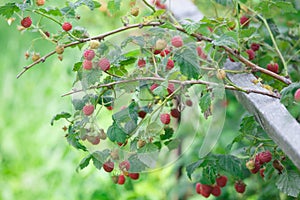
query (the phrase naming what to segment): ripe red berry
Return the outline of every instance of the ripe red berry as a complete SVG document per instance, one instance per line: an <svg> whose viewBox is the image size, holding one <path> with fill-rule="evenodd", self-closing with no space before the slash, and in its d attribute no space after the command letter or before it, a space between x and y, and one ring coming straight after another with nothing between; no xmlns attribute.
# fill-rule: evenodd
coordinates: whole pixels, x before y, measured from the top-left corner
<svg viewBox="0 0 300 200"><path fill-rule="evenodd" d="M258 156L256 156L254 162L254 168L249 171L253 174L256 174L259 170L261 166Z"/></svg>
<svg viewBox="0 0 300 200"><path fill-rule="evenodd" d="M204 60L208 59L207 58L207 56L204 52L202 48L202 47L199 46L196 48L198 56Z"/></svg>
<svg viewBox="0 0 300 200"><path fill-rule="evenodd" d="M194 104L193 103L192 100L188 99L185 101L185 104L190 107Z"/></svg>
<svg viewBox="0 0 300 200"><path fill-rule="evenodd" d="M70 31L72 28L72 24L68 22L64 22L62 25L62 29L65 31Z"/></svg>
<svg viewBox="0 0 300 200"><path fill-rule="evenodd" d="M263 179L265 177L264 174L265 168L261 168L260 171L260 175Z"/></svg>
<svg viewBox="0 0 300 200"><path fill-rule="evenodd" d="M120 142L117 142L118 146L122 147L120 146L126 146L127 142L128 143L127 139L124 143Z"/></svg>
<svg viewBox="0 0 300 200"><path fill-rule="evenodd" d="M144 117L145 119L145 117L147 113L148 112L146 112L142 110L138 112L138 116L143 119Z"/></svg>
<svg viewBox="0 0 300 200"><path fill-rule="evenodd" d="M123 175L119 175L118 180L118 184L123 185L125 182L125 176Z"/></svg>
<svg viewBox="0 0 300 200"><path fill-rule="evenodd" d="M129 173L128 175L131 179L135 180L139 179L139 173Z"/></svg>
<svg viewBox="0 0 300 200"><path fill-rule="evenodd" d="M164 57L170 53L170 50L166 49L162 51L161 50L160 54L163 58Z"/></svg>
<svg viewBox="0 0 300 200"><path fill-rule="evenodd" d="M93 50L87 49L89 50L85 50L83 56L85 59L91 61L95 56L95 52Z"/></svg>
<svg viewBox="0 0 300 200"><path fill-rule="evenodd" d="M102 167L103 167L103 168L106 172L110 172L113 171L114 167L114 162L110 161L108 161L104 163Z"/></svg>
<svg viewBox="0 0 300 200"><path fill-rule="evenodd" d="M86 138L91 144L96 145L100 143L100 137L98 136L86 136Z"/></svg>
<svg viewBox="0 0 300 200"><path fill-rule="evenodd" d="M98 67L104 71L106 71L110 69L110 62L107 58L103 58L101 59L100 59L98 63Z"/></svg>
<svg viewBox="0 0 300 200"><path fill-rule="evenodd" d="M21 24L24 28L28 28L32 25L32 21L30 17L26 17L21 20Z"/></svg>
<svg viewBox="0 0 300 200"><path fill-rule="evenodd" d="M260 44L256 43L252 43L251 45L251 49L254 51L258 51L260 47Z"/></svg>
<svg viewBox="0 0 300 200"><path fill-rule="evenodd" d="M171 116L175 118L179 118L180 116L180 111L176 108L171 109L171 113L170 111Z"/></svg>
<svg viewBox="0 0 300 200"><path fill-rule="evenodd" d="M113 111L113 106L106 106L107 109L111 111L112 109Z"/></svg>
<svg viewBox="0 0 300 200"><path fill-rule="evenodd" d="M93 65L92 61L86 60L84 60L83 63L83 68L86 70L91 70Z"/></svg>
<svg viewBox="0 0 300 200"><path fill-rule="evenodd" d="M217 186L213 186L211 193L213 196L217 197L221 195L221 188L220 187L216 185Z"/></svg>
<svg viewBox="0 0 300 200"><path fill-rule="evenodd" d="M140 68L145 67L146 63L147 62L143 59L139 59L138 62L138 67Z"/></svg>
<svg viewBox="0 0 300 200"><path fill-rule="evenodd" d="M36 0L36 5L39 6L43 6L45 4L45 0Z"/></svg>
<svg viewBox="0 0 300 200"><path fill-rule="evenodd" d="M175 90L175 85L173 83L169 83L167 88L168 94L169 95L171 95Z"/></svg>
<svg viewBox="0 0 300 200"><path fill-rule="evenodd" d="M235 182L235 186L234 184L235 190L239 193L244 193L246 188L246 184L241 181L239 181Z"/></svg>
<svg viewBox="0 0 300 200"><path fill-rule="evenodd" d="M174 61L170 59L169 58L166 66L167 71L168 70L170 70L174 68Z"/></svg>
<svg viewBox="0 0 300 200"><path fill-rule="evenodd" d="M298 89L297 89L294 95L294 100L298 102L300 101L300 88Z"/></svg>
<svg viewBox="0 0 300 200"><path fill-rule="evenodd" d="M213 187L209 185L201 184L201 192L202 196L206 197L207 199L209 197L212 191Z"/></svg>
<svg viewBox="0 0 300 200"><path fill-rule="evenodd" d="M240 22L241 26L246 27L248 27L250 22L249 18L244 15L244 17L243 15L240 19Z"/></svg>
<svg viewBox="0 0 300 200"><path fill-rule="evenodd" d="M278 73L279 71L279 65L276 63L270 63L267 65L267 69L275 73Z"/></svg>
<svg viewBox="0 0 300 200"><path fill-rule="evenodd" d="M201 194L201 183L197 183L195 187L196 193Z"/></svg>
<svg viewBox="0 0 300 200"><path fill-rule="evenodd" d="M159 85L155 83L151 85L150 89L153 93L153 89L154 91Z"/></svg>
<svg viewBox="0 0 300 200"><path fill-rule="evenodd" d="M226 176L222 175L223 176L219 176L216 178L216 182L219 187L225 187L227 183L228 179Z"/></svg>
<svg viewBox="0 0 300 200"><path fill-rule="evenodd" d="M260 164L268 163L269 162L272 160L272 155L270 151L266 151L264 152L260 152L257 156Z"/></svg>
<svg viewBox="0 0 300 200"><path fill-rule="evenodd" d="M249 50L246 50L247 55L248 53L248 58L249 60L253 60L255 57L255 52L251 49L247 49Z"/></svg>
<svg viewBox="0 0 300 200"><path fill-rule="evenodd" d="M161 50L155 49L153 53L156 55L161 53Z"/></svg>
<svg viewBox="0 0 300 200"><path fill-rule="evenodd" d="M119 165L120 170L124 171L128 171L130 168L130 162L126 160L124 161L122 161Z"/></svg>
<svg viewBox="0 0 300 200"><path fill-rule="evenodd" d="M84 115L89 116L93 114L95 108L94 105L88 104L89 105L85 105L82 110L84 114Z"/></svg>
<svg viewBox="0 0 300 200"><path fill-rule="evenodd" d="M170 122L170 115L167 113L162 114L160 115L160 119L163 124L169 124Z"/></svg>
<svg viewBox="0 0 300 200"><path fill-rule="evenodd" d="M182 36L174 36L171 40L171 44L175 47L179 47L183 46L183 41L181 37Z"/></svg>
<svg viewBox="0 0 300 200"><path fill-rule="evenodd" d="M49 38L50 37L50 33L47 31L45 31L44 34Z"/></svg>

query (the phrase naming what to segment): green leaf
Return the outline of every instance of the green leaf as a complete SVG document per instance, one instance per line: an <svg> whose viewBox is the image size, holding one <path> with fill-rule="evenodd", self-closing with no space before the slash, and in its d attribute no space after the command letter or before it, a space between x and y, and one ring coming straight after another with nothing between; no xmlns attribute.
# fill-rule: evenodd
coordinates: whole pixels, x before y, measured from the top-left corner
<svg viewBox="0 0 300 200"><path fill-rule="evenodd" d="M94 69L90 70L85 70L82 76L83 76L82 79L82 85L84 89L86 89L98 82L100 81L100 78L102 74L101 70L97 69Z"/></svg>
<svg viewBox="0 0 300 200"><path fill-rule="evenodd" d="M262 13L262 15L266 18L271 18L278 15L288 13L295 13L298 11L292 6L294 5L290 2L280 1L275 1L263 0L254 8L257 12Z"/></svg>
<svg viewBox="0 0 300 200"><path fill-rule="evenodd" d="M76 170L78 173L78 171L83 169L89 165L91 158L92 160L92 155L90 154L88 155L82 159L79 165Z"/></svg>
<svg viewBox="0 0 300 200"><path fill-rule="evenodd" d="M231 0L214 0L215 2L224 6L232 6L233 5L233 1Z"/></svg>
<svg viewBox="0 0 300 200"><path fill-rule="evenodd" d="M201 112L204 113L210 108L211 102L211 98L210 93L207 93L205 94L200 98L199 105L201 109Z"/></svg>
<svg viewBox="0 0 300 200"><path fill-rule="evenodd" d="M147 126L146 131L149 135L153 135L160 132L162 129L161 125L156 122L153 122L151 123Z"/></svg>
<svg viewBox="0 0 300 200"><path fill-rule="evenodd" d="M300 82L296 82L298 83L293 83L289 85L290 86L284 88L281 92L281 101L280 99L281 103L282 103L286 106L288 106L293 105L294 101L294 94L299 87L300 89Z"/></svg>
<svg viewBox="0 0 300 200"><path fill-rule="evenodd" d="M189 46L186 47L188 48L183 48L180 50L175 52L174 57L175 62L177 62L180 67L180 69L181 73L189 78L199 79L200 71L198 60L198 56L196 50L196 46L192 45Z"/></svg>
<svg viewBox="0 0 300 200"><path fill-rule="evenodd" d="M164 134L161 134L160 137L161 140L165 140L169 139L173 136L174 132L174 130L172 128L168 127L164 129Z"/></svg>
<svg viewBox="0 0 300 200"><path fill-rule="evenodd" d="M203 184L211 185L215 183L215 181L217 174L217 170L215 165L209 165L205 167L204 167L200 181Z"/></svg>
<svg viewBox="0 0 300 200"><path fill-rule="evenodd" d="M245 134L239 134L239 135L235 137L233 141L226 147L228 150L232 150L231 149L234 143L237 143L243 140L245 136Z"/></svg>
<svg viewBox="0 0 300 200"><path fill-rule="evenodd" d="M8 19L9 18L15 13L13 12L19 12L20 10L18 6L17 7L15 3L6 3L5 5L0 7L0 15L1 15Z"/></svg>
<svg viewBox="0 0 300 200"><path fill-rule="evenodd" d="M272 19L267 19L267 22L271 30L271 31L274 36L278 36L280 33L280 32L276 24L275 25L275 21Z"/></svg>
<svg viewBox="0 0 300 200"><path fill-rule="evenodd" d="M187 23L182 25L184 29L185 29L188 34L191 34L197 32L197 31L200 27L202 24L198 22L189 22L191 23Z"/></svg>
<svg viewBox="0 0 300 200"><path fill-rule="evenodd" d="M109 139L113 142L119 142L124 143L126 140L127 136L126 132L122 131L124 130L118 126L117 123L113 123L108 129L107 131L107 135Z"/></svg>
<svg viewBox="0 0 300 200"><path fill-rule="evenodd" d="M214 40L213 40L212 44L214 44L216 46L227 46L237 48L238 46L238 44L236 38L236 33L232 32L229 32L222 35L222 36Z"/></svg>
<svg viewBox="0 0 300 200"><path fill-rule="evenodd" d="M257 132L258 125L254 117L255 116L247 116L243 118L241 124L240 123L240 127L239 131L244 134L253 135L255 135Z"/></svg>
<svg viewBox="0 0 300 200"><path fill-rule="evenodd" d="M56 114L52 119L51 121L51 125L55 124L54 123L54 121L56 121L62 118L67 119L71 117L71 114L70 114L66 112L61 112L60 114Z"/></svg>
<svg viewBox="0 0 300 200"><path fill-rule="evenodd" d="M247 38L253 36L253 35L257 30L257 28L251 27L250 27L246 29L240 29L240 32L241 38Z"/></svg>
<svg viewBox="0 0 300 200"><path fill-rule="evenodd" d="M130 163L130 170L128 171L133 172L139 172L144 171L147 167L147 165L143 162L140 160L139 156L142 156L138 154L135 154L131 156L128 159L128 160Z"/></svg>
<svg viewBox="0 0 300 200"><path fill-rule="evenodd" d="M80 67L81 69L82 63L83 62L78 62L74 64L72 71L76 72L79 71Z"/></svg>
<svg viewBox="0 0 300 200"><path fill-rule="evenodd" d="M120 8L121 0L109 0L107 7L109 11L111 14L115 14L116 12L120 10Z"/></svg>
<svg viewBox="0 0 300 200"><path fill-rule="evenodd" d="M56 7L48 7L44 8L39 8L38 11L48 15L57 16L62 16L62 14L61 10L60 10Z"/></svg>
<svg viewBox="0 0 300 200"><path fill-rule="evenodd" d="M243 176L243 164L242 160L232 155L218 155L218 163L220 167L220 168L234 176L236 176L242 178Z"/></svg>
<svg viewBox="0 0 300 200"><path fill-rule="evenodd" d="M300 178L299 173L292 171L285 171L284 173L280 175L278 181L277 179L276 185L280 191L288 195L288 196L297 197L298 197L300 190Z"/></svg>
<svg viewBox="0 0 300 200"><path fill-rule="evenodd" d="M175 140L170 140L165 142L164 144L168 147L169 151L173 150L177 148L178 148L179 144L180 146L181 140L177 139L173 139Z"/></svg>
<svg viewBox="0 0 300 200"><path fill-rule="evenodd" d="M72 133L68 133L70 134L67 134L67 137L66 135L68 143L77 149L84 150L82 151L87 151L87 148L79 142L79 139L78 139L76 134Z"/></svg>
<svg viewBox="0 0 300 200"><path fill-rule="evenodd" d="M63 14L61 15L65 15L65 16L70 18L74 18L76 14L74 8L67 6L61 9L60 8L60 12Z"/></svg>
<svg viewBox="0 0 300 200"><path fill-rule="evenodd" d="M146 143L143 147L138 150L139 153L145 153L154 152L158 152L158 147L154 144L150 143Z"/></svg>
<svg viewBox="0 0 300 200"><path fill-rule="evenodd" d="M105 163L110 154L110 150L108 149L106 149L102 151L96 151L92 153L92 157L93 157L103 164L104 163Z"/></svg>
<svg viewBox="0 0 300 200"><path fill-rule="evenodd" d="M202 159L198 160L198 161L191 164L186 167L187 175L191 181L191 178L192 180L191 176L196 169L200 167L204 160Z"/></svg>

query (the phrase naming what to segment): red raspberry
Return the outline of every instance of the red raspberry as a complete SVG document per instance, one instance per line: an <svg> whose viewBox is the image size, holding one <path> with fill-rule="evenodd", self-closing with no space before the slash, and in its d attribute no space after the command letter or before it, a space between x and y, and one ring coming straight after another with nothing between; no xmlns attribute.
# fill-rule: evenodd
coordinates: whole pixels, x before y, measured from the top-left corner
<svg viewBox="0 0 300 200"><path fill-rule="evenodd" d="M265 168L261 168L260 171L260 175L263 179L265 177L264 174Z"/></svg>
<svg viewBox="0 0 300 200"><path fill-rule="evenodd" d="M152 0L152 3L155 3L155 6L159 9L166 9L166 5L160 2L160 0Z"/></svg>
<svg viewBox="0 0 300 200"><path fill-rule="evenodd" d="M145 117L147 113L148 112L146 112L142 110L138 112L138 116L143 119L144 117L145 119Z"/></svg>
<svg viewBox="0 0 300 200"><path fill-rule="evenodd" d="M300 102L300 88L298 89L297 89L294 95L294 99L295 101Z"/></svg>
<svg viewBox="0 0 300 200"><path fill-rule="evenodd" d="M213 187L209 185L201 184L201 192L202 196L206 197L207 199L209 197L212 191Z"/></svg>
<svg viewBox="0 0 300 200"><path fill-rule="evenodd" d="M221 188L218 186L213 186L211 193L213 196L217 197L221 195Z"/></svg>
<svg viewBox="0 0 300 200"><path fill-rule="evenodd" d="M248 58L249 60L253 60L255 57L255 52L251 49L247 49L249 50L246 50L247 55L248 53Z"/></svg>
<svg viewBox="0 0 300 200"><path fill-rule="evenodd" d="M201 183L197 183L195 187L196 193L201 194Z"/></svg>
<svg viewBox="0 0 300 200"><path fill-rule="evenodd" d="M119 165L120 170L124 171L128 171L130 168L130 162L126 160L124 161L122 161Z"/></svg>
<svg viewBox="0 0 300 200"><path fill-rule="evenodd" d="M47 31L45 31L44 34L49 38L50 37L50 33Z"/></svg>
<svg viewBox="0 0 300 200"><path fill-rule="evenodd" d="M207 56L204 52L202 48L203 47L198 46L196 49L199 57L203 59L204 60L208 59L207 58Z"/></svg>
<svg viewBox="0 0 300 200"><path fill-rule="evenodd" d="M257 155L259 163L262 164L270 162L272 159L272 155L270 151L264 151L266 152L262 152Z"/></svg>
<svg viewBox="0 0 300 200"><path fill-rule="evenodd" d="M216 182L219 187L225 187L227 183L228 179L226 176L222 175L223 176L220 176L216 178Z"/></svg>
<svg viewBox="0 0 300 200"><path fill-rule="evenodd" d="M21 20L21 24L24 28L28 28L32 25L32 21L30 17L26 17Z"/></svg>
<svg viewBox="0 0 300 200"><path fill-rule="evenodd" d="M45 0L36 0L36 5L39 6L43 6L45 4Z"/></svg>
<svg viewBox="0 0 300 200"><path fill-rule="evenodd" d="M178 109L176 108L170 110L172 111L170 112L171 116L175 118L179 118L180 117L180 113Z"/></svg>
<svg viewBox="0 0 300 200"><path fill-rule="evenodd" d="M162 114L160 115L160 119L163 124L169 124L170 122L170 115L167 113Z"/></svg>
<svg viewBox="0 0 300 200"><path fill-rule="evenodd" d="M162 51L161 50L160 54L163 58L164 57L170 53L170 50L166 49Z"/></svg>
<svg viewBox="0 0 300 200"><path fill-rule="evenodd" d="M118 180L118 182L117 183L121 185L123 185L125 182L125 176L123 175L119 175Z"/></svg>
<svg viewBox="0 0 300 200"><path fill-rule="evenodd" d="M96 136L87 136L86 138L91 144L96 145L100 143L100 137Z"/></svg>
<svg viewBox="0 0 300 200"><path fill-rule="evenodd" d="M256 43L252 43L251 45L251 49L254 51L258 51L260 47L260 44Z"/></svg>
<svg viewBox="0 0 300 200"><path fill-rule="evenodd" d="M174 61L170 59L169 58L166 66L167 71L168 70L170 70L174 68Z"/></svg>
<svg viewBox="0 0 300 200"><path fill-rule="evenodd" d="M139 173L129 173L128 175L131 179L136 180L140 179L139 178Z"/></svg>
<svg viewBox="0 0 300 200"><path fill-rule="evenodd" d="M95 56L95 52L93 50L87 49L89 50L85 50L83 56L85 59L91 61Z"/></svg>
<svg viewBox="0 0 300 200"><path fill-rule="evenodd" d="M179 47L183 46L183 41L181 37L182 36L174 36L171 40L171 44L175 47Z"/></svg>
<svg viewBox="0 0 300 200"><path fill-rule="evenodd" d="M106 172L110 172L113 171L114 167L114 162L110 161L108 161L104 163L102 167L103 167L103 168Z"/></svg>
<svg viewBox="0 0 300 200"><path fill-rule="evenodd" d="M243 15L240 19L240 22L241 26L246 27L248 27L250 22L249 18L244 15L244 17Z"/></svg>
<svg viewBox="0 0 300 200"><path fill-rule="evenodd" d="M156 49L156 51L155 49L153 53L156 55L161 53L161 50Z"/></svg>
<svg viewBox="0 0 300 200"><path fill-rule="evenodd" d="M107 109L111 111L112 109L113 111L113 106L106 106Z"/></svg>
<svg viewBox="0 0 300 200"><path fill-rule="evenodd" d="M84 114L84 115L89 116L93 114L95 108L94 105L88 104L89 105L85 105L82 110Z"/></svg>
<svg viewBox="0 0 300 200"><path fill-rule="evenodd" d="M138 67L140 68L145 67L146 63L147 62L143 59L139 59L138 62Z"/></svg>
<svg viewBox="0 0 300 200"><path fill-rule="evenodd" d="M154 91L159 85L155 83L152 85L151 85L150 89L153 93L153 89Z"/></svg>
<svg viewBox="0 0 300 200"><path fill-rule="evenodd" d="M167 88L168 94L169 95L171 95L175 90L175 85L173 83L169 83Z"/></svg>
<svg viewBox="0 0 300 200"><path fill-rule="evenodd" d="M275 73L278 73L279 71L279 67L277 63L270 63L267 65L267 69Z"/></svg>
<svg viewBox="0 0 300 200"><path fill-rule="evenodd" d="M70 31L72 28L72 24L68 22L64 22L62 25L62 29L65 31Z"/></svg>
<svg viewBox="0 0 300 200"><path fill-rule="evenodd" d="M241 181L239 181L235 182L235 186L234 184L235 190L239 193L244 193L246 188L246 184Z"/></svg>
<svg viewBox="0 0 300 200"><path fill-rule="evenodd" d="M91 70L93 65L92 61L86 60L84 60L83 63L83 68L86 70Z"/></svg>
<svg viewBox="0 0 300 200"><path fill-rule="evenodd" d="M106 71L110 69L110 62L107 58L103 58L101 59L100 59L98 63L98 67L104 71Z"/></svg>
<svg viewBox="0 0 300 200"><path fill-rule="evenodd" d="M120 142L117 142L118 146L122 147L120 146L126 146L127 142L128 143L127 139L124 143Z"/></svg>
<svg viewBox="0 0 300 200"><path fill-rule="evenodd" d="M191 107L193 104L193 102L189 99L187 99L185 103L187 106Z"/></svg>
<svg viewBox="0 0 300 200"><path fill-rule="evenodd" d="M250 170L251 173L256 174L259 170L261 166L258 156L256 156L254 162L254 168Z"/></svg>

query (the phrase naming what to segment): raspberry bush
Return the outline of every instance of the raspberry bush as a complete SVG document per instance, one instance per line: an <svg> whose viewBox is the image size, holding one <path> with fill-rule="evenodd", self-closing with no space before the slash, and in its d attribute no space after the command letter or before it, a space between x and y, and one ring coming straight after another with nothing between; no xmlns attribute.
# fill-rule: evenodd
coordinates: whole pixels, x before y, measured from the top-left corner
<svg viewBox="0 0 300 200"><path fill-rule="evenodd" d="M99 33L92 34L85 27L79 26L81 9L87 8L92 12L104 7L97 1L89 0L67 1L65 5L60 7L51 2L26 0L22 2L10 2L0 7L0 15L8 21L14 21L19 30L27 34L35 33L36 37L54 44L47 54L40 54L38 45L25 51L25 59L32 58L17 76L19 77L32 68L56 55L59 60L63 60L64 51L80 50L82 58L74 61L73 69L74 75L73 88L62 96L71 96L72 111L62 112L53 117L51 124L60 119L67 120L64 129L68 143L85 154L77 169L82 170L91 163L98 169L110 173L114 183L122 185L131 184L131 180L139 181L144 172L166 165L180 157L182 149L186 150L184 161L180 162L179 172L185 171L193 185L193 195L212 196L229 199L234 199L242 193L246 198L256 192L254 187L247 187L248 181L256 178L261 186L271 185L279 189L268 194L276 199L282 192L291 197L299 197L300 174L298 170L280 148L266 134L252 116L245 115L241 121L238 134L226 145L216 145L226 150L219 151L212 148L217 143L222 131L219 122L224 122L227 101L225 97L229 90L266 95L280 99L298 121L300 120L299 46L299 21L291 20L295 16L299 16L299 6L296 1L213 1L216 8L227 10L227 15L206 17L199 21L189 21L185 23L175 19L164 1L112 0L100 2L107 5L105 10L112 18L119 17L123 25L104 34L99 27ZM251 90L234 85L226 76L227 73L252 73L258 78L254 84L261 83L267 92ZM223 68L225 62L241 62L244 66L241 71L228 70ZM199 135L202 122L215 126L219 130L209 129L206 135ZM279 13L288 15L282 22L275 16ZM168 154L177 150L176 158L167 158ZM281 29L281 24L286 22L286 27ZM48 30L49 22L54 27ZM264 198L264 193L255 196ZM125 32L131 32L124 37Z"/></svg>

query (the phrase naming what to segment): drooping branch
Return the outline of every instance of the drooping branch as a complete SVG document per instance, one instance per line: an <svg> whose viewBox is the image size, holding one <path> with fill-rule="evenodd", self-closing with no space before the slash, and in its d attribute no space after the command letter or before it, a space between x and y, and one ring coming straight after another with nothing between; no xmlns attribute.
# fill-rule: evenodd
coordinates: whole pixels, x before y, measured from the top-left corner
<svg viewBox="0 0 300 200"><path fill-rule="evenodd" d="M232 90L244 92L248 94L250 93L254 93L258 94L265 95L275 98L280 98L278 95L272 92L266 92L258 90L244 88L240 88L228 85L225 85L222 83L211 82L202 80L189 80L185 81L175 80L168 80L164 78L156 77L140 77L135 79L123 80L117 81L104 84L100 84L93 86L89 87L87 90L97 89L100 88L111 87L116 85L128 83L142 81L154 81L163 82L167 81L171 83L177 84L183 86L183 87L187 85L194 85L199 84L206 85L212 87L223 87L228 90ZM75 90L62 95L62 97L85 91L85 90L81 89L77 90Z"/></svg>

